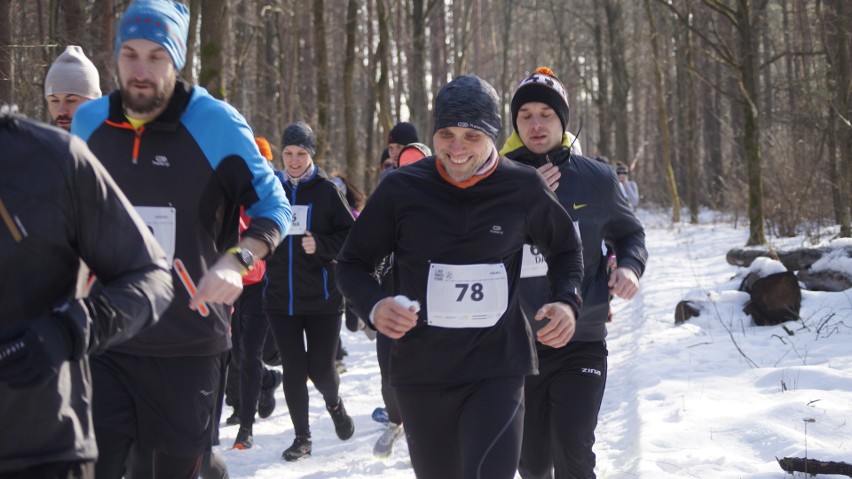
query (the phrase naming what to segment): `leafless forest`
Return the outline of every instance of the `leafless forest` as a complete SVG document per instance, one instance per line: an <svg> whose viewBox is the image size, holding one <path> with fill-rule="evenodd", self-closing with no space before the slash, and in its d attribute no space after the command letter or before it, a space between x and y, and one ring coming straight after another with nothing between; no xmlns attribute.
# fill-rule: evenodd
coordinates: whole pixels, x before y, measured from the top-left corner
<svg viewBox="0 0 852 479"><path fill-rule="evenodd" d="M374 187L386 134L396 121L413 121L425 143L430 144L432 99L439 87L458 74L475 73L492 83L504 99L504 137L510 133L509 102L515 85L539 65L554 69L569 90L571 110L570 130L578 134L584 153L630 164L645 203L670 207L673 221L697 221L700 206L731 212L750 225L749 244L764 244L768 231L776 235L811 234L819 225L840 224L843 236L850 236L852 176L852 2L840 0L188 0L192 17L188 59L183 76L236 106L259 134L277 144L284 126L300 118L308 121L319 135L318 162L328 171L340 171L369 192ZM16 103L26 116L47 120L42 81L51 61L69 44L80 44L99 67L104 92L116 89L113 43L115 25L129 0L0 0L0 101Z"/></svg>

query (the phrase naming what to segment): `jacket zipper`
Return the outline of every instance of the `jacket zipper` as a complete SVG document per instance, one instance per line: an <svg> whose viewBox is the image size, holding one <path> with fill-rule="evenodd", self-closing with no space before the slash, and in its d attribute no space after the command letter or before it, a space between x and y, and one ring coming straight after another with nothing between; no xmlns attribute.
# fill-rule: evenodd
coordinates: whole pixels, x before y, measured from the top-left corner
<svg viewBox="0 0 852 479"><path fill-rule="evenodd" d="M138 164L138 159L141 140L141 136L144 131L145 127L144 125L137 130L128 122L118 123L107 120L106 123L114 127L132 130L134 133L134 142L132 152L132 156L131 160L134 165Z"/></svg>

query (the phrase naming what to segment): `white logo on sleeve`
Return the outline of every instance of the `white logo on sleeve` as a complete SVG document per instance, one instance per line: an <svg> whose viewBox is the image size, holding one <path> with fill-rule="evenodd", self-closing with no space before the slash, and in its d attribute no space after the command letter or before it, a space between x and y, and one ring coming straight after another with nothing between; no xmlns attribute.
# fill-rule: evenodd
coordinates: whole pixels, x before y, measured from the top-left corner
<svg viewBox="0 0 852 479"><path fill-rule="evenodd" d="M502 235L503 231L502 226L498 225L493 225L491 228L490 233L493 234L498 235Z"/></svg>
<svg viewBox="0 0 852 479"><path fill-rule="evenodd" d="M166 156L162 155L156 155L152 161L153 166L158 166L169 167L170 165L168 160Z"/></svg>

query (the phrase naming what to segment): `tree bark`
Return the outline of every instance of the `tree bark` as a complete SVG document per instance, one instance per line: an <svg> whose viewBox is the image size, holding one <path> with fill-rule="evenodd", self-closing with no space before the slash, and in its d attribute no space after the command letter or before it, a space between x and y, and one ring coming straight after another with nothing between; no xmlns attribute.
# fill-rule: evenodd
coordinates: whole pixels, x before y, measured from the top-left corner
<svg viewBox="0 0 852 479"><path fill-rule="evenodd" d="M14 81L15 75L13 59L11 47L12 43L12 25L11 8L12 0L0 0L0 105L14 103Z"/></svg>
<svg viewBox="0 0 852 479"><path fill-rule="evenodd" d="M316 131L317 147L317 157L324 158L328 147L328 140L330 128L330 117L329 113L330 93L328 74L328 57L326 39L326 33L324 13L324 0L313 0L313 8L315 63L315 67L317 83L317 127Z"/></svg>
<svg viewBox="0 0 852 479"><path fill-rule="evenodd" d="M200 61L201 67L198 81L199 85L207 89L210 94L219 99L227 100L227 95L224 75L225 69L225 50L223 42L227 34L227 0L202 0L201 4L200 55Z"/></svg>
<svg viewBox="0 0 852 479"><path fill-rule="evenodd" d="M645 0L646 11L648 16L651 34L651 40L654 62L654 73L656 92L658 128L662 139L662 163L667 184L670 202L672 209L672 223L681 222L680 212L681 204L672 164L672 142L668 122L668 112L666 107L662 60L659 54L657 31L654 18L654 13L651 8L649 0Z"/></svg>
<svg viewBox="0 0 852 479"><path fill-rule="evenodd" d="M409 64L409 110L410 114L409 121L414 124L420 137L425 133L427 126L427 114L426 69L425 55L427 46L425 36L425 11L424 0L411 0L411 14L409 20L412 36L411 60Z"/></svg>
<svg viewBox="0 0 852 479"><path fill-rule="evenodd" d="M625 57L626 47L624 37L624 30L623 10L620 0L607 0L604 4L607 21L607 31L609 42L609 55L612 72L613 87L612 92L612 101L610 110L614 127L615 141L615 154L616 160L625 163L629 163L632 157L628 136L629 131L628 98L630 87L630 82Z"/></svg>
<svg viewBox="0 0 852 479"><path fill-rule="evenodd" d="M364 157L360 155L355 141L356 135L355 112L356 114L354 92L355 57L358 4L357 0L348 0L346 20L346 39L344 67L344 79L343 83L345 128L345 148L344 152L346 177L353 181L359 172L364 171L365 167Z"/></svg>

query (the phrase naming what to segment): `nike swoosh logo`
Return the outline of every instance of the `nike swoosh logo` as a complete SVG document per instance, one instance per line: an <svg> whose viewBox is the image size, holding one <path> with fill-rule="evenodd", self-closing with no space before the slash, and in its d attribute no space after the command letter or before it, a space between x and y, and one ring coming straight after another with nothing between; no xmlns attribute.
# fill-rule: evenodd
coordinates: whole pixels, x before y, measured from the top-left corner
<svg viewBox="0 0 852 479"><path fill-rule="evenodd" d="M587 204L581 204L573 203L573 209L576 210L583 208L589 205Z"/></svg>

